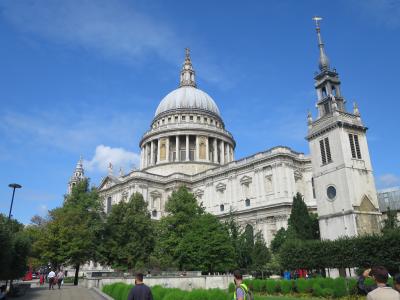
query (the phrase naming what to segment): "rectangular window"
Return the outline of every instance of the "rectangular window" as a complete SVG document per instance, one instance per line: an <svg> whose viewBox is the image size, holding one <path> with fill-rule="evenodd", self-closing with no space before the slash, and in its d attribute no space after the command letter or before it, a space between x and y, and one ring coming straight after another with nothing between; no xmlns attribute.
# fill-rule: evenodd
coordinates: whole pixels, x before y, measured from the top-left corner
<svg viewBox="0 0 400 300"><path fill-rule="evenodd" d="M354 134L349 134L349 139L350 143L351 151L352 158L362 159L360 147L359 142L358 135Z"/></svg>
<svg viewBox="0 0 400 300"><path fill-rule="evenodd" d="M326 164L326 159L325 152L324 141L322 140L320 140L320 148L321 152L322 164Z"/></svg>
<svg viewBox="0 0 400 300"><path fill-rule="evenodd" d="M311 178L312 188L313 197L315 200L316 196L315 191L314 178L313 177Z"/></svg>
<svg viewBox="0 0 400 300"><path fill-rule="evenodd" d="M328 163L332 162L330 147L328 138L325 138L325 145L326 155L327 161Z"/></svg>
<svg viewBox="0 0 400 300"><path fill-rule="evenodd" d="M361 156L360 146L359 145L358 135L354 135L354 141L356 150L357 158L359 159L363 158Z"/></svg>
<svg viewBox="0 0 400 300"><path fill-rule="evenodd" d="M328 137L324 139L320 140L320 147L322 162L322 164L326 164L332 162L332 158L330 148Z"/></svg>
<svg viewBox="0 0 400 300"><path fill-rule="evenodd" d="M352 158L356 158L356 154L355 147L354 143L353 134L349 134L349 138L351 151Z"/></svg>

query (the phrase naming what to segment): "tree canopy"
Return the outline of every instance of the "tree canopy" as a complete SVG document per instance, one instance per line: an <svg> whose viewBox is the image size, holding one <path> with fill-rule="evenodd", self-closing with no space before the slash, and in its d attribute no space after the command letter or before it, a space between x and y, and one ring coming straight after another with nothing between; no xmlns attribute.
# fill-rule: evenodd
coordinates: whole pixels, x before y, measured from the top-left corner
<svg viewBox="0 0 400 300"><path fill-rule="evenodd" d="M103 242L102 249L103 261L118 269L129 270L137 269L149 263L149 258L154 249L155 241L154 227L151 220L150 214L147 208L147 204L140 193L134 193L127 202L122 201L114 205L110 213L107 217L103 234Z"/></svg>

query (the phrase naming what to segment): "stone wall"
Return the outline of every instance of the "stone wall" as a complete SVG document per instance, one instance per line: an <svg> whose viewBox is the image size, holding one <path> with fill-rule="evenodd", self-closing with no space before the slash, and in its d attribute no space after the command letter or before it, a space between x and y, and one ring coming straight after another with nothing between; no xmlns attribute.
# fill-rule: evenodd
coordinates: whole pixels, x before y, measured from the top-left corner
<svg viewBox="0 0 400 300"><path fill-rule="evenodd" d="M146 277L144 280L145 284L149 286L153 286L158 285L169 288L178 288L184 290L191 290L196 288L208 289L215 288L224 289L228 289L229 284L232 282L233 278L231 275L221 275L217 276L187 276L165 277ZM87 288L96 287L101 290L104 285L110 284L118 282L122 282L128 284L134 284L135 278L133 277L129 277L127 278L88 278L80 279L79 285Z"/></svg>

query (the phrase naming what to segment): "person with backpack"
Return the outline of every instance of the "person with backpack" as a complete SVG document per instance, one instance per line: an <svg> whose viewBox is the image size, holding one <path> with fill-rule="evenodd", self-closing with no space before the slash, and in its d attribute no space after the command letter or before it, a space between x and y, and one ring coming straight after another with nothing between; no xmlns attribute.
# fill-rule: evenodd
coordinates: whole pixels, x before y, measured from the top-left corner
<svg viewBox="0 0 400 300"><path fill-rule="evenodd" d="M246 284L243 283L243 277L240 271L238 270L237 270L233 272L235 287L234 296L233 300L254 300L253 294L252 293L249 289Z"/></svg>

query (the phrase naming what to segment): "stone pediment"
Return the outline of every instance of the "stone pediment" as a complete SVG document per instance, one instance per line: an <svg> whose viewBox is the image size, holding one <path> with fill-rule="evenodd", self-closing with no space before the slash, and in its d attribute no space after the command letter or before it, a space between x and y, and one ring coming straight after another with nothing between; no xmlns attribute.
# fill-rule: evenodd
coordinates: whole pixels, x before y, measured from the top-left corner
<svg viewBox="0 0 400 300"><path fill-rule="evenodd" d="M198 189L194 191L194 195L199 198L200 196L201 198L204 194L204 190Z"/></svg>
<svg viewBox="0 0 400 300"><path fill-rule="evenodd" d="M358 208L359 211L364 212L376 212L377 210L377 209L370 200L368 196L365 195L362 200L360 206Z"/></svg>
<svg viewBox="0 0 400 300"><path fill-rule="evenodd" d="M114 176L110 175L106 176L108 177L104 177L99 186L99 190L104 190L113 186L121 182L121 180L120 180Z"/></svg>
<svg viewBox="0 0 400 300"><path fill-rule="evenodd" d="M161 197L162 195L159 191L155 190L154 190L150 192L151 197L156 198Z"/></svg>
<svg viewBox="0 0 400 300"><path fill-rule="evenodd" d="M249 176L246 175L244 176L240 179L240 183L242 184L246 184L247 185L251 183L252 182L252 178Z"/></svg>
<svg viewBox="0 0 400 300"><path fill-rule="evenodd" d="M216 186L216 190L222 192L226 189L226 184L222 183L218 183Z"/></svg>

